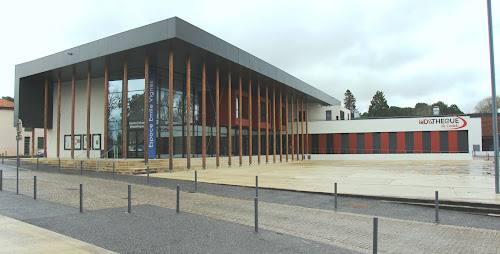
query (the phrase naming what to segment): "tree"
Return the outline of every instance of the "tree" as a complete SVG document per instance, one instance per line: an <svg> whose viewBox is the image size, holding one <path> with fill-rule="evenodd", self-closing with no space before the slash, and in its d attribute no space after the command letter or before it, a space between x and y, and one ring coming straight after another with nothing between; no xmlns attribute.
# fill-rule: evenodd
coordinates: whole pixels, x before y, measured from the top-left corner
<svg viewBox="0 0 500 254"><path fill-rule="evenodd" d="M403 108L395 106L390 106L388 112L388 116L413 116L415 115L414 110L415 112L414 108L408 107L403 107Z"/></svg>
<svg viewBox="0 0 500 254"><path fill-rule="evenodd" d="M385 96L382 91L377 91L373 97L370 104L368 113L369 117L381 117L388 116L389 108L387 101L385 98Z"/></svg>
<svg viewBox="0 0 500 254"><path fill-rule="evenodd" d="M492 97L490 96L479 101L474 108L475 113L492 113ZM497 96L497 112L500 107L500 106L498 102L500 102L500 96Z"/></svg>
<svg viewBox="0 0 500 254"><path fill-rule="evenodd" d="M415 115L419 116L426 115L431 115L432 113L432 107L429 105L425 103L417 103L415 106L414 111Z"/></svg>
<svg viewBox="0 0 500 254"><path fill-rule="evenodd" d="M355 98L349 89L345 91L344 106L344 107L350 110L351 114L351 116L354 112L356 108L355 103L356 103L356 99Z"/></svg>
<svg viewBox="0 0 500 254"><path fill-rule="evenodd" d="M0 98L8 101L13 102L14 102L14 98L13 98L9 96L3 96Z"/></svg>
<svg viewBox="0 0 500 254"><path fill-rule="evenodd" d="M432 107L437 106L439 107L440 113L441 114L463 114L463 113L458 107L456 104L452 104L449 108L448 105L441 101L435 102L437 103L432 104Z"/></svg>

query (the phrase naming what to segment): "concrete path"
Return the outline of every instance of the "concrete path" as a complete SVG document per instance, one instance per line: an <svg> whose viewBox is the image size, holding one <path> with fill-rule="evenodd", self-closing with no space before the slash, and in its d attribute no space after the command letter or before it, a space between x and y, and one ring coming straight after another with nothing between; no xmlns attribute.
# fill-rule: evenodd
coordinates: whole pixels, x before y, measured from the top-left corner
<svg viewBox="0 0 500 254"><path fill-rule="evenodd" d="M333 184L338 182L338 193L374 196L411 198L433 200L434 192L439 191L440 200L462 201L495 204L500 204L500 195L494 193L494 166L492 162L476 160L470 161L318 161L311 160L296 162L280 163L228 168L224 165L217 169L198 170L198 181L207 183L224 184L250 187L255 186L255 176L259 175L259 187L305 191L310 192L333 193ZM165 178L187 180L194 181L194 171L184 171L171 173L159 173L150 176Z"/></svg>
<svg viewBox="0 0 500 254"><path fill-rule="evenodd" d="M357 252L371 252L373 225L371 216L354 214L311 208L265 202L259 202L260 227L265 230L270 230L282 234L301 238ZM496 230L454 226L387 218L381 217L379 221L379 252L384 253L470 253L474 252L489 253L497 253L500 248L500 231ZM31 171L22 173L21 188L21 193L25 195L32 195L32 174L36 173L39 180L39 198L71 206L78 207L78 194L77 187L81 182L84 186L84 211L93 211L114 208L125 212L127 189L127 183L110 180L92 178L76 175L65 175ZM248 226L251 231L254 220L253 201L207 194L186 192L186 187L182 187L181 198L181 211ZM151 205L175 210L175 190L165 188L134 184L132 187L133 205ZM6 189L15 190L15 182L11 177L4 185Z"/></svg>

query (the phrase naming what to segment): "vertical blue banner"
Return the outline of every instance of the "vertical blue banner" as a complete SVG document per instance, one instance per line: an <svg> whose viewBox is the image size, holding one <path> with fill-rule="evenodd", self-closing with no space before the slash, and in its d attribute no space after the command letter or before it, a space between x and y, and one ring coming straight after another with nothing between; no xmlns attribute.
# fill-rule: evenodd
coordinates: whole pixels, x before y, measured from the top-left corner
<svg viewBox="0 0 500 254"><path fill-rule="evenodd" d="M157 107L156 97L157 89L157 81L156 68L150 66L149 71L149 81L147 95L148 103L148 107L147 111L148 117L148 158L152 159L156 158L156 119L157 113L156 115Z"/></svg>

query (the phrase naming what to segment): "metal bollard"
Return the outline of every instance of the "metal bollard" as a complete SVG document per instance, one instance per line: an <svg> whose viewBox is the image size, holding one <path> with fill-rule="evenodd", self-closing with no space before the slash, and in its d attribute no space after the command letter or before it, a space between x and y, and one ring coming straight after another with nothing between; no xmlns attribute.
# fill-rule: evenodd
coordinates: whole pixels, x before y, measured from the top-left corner
<svg viewBox="0 0 500 254"><path fill-rule="evenodd" d="M129 183L128 188L128 213L131 213L131 186Z"/></svg>
<svg viewBox="0 0 500 254"><path fill-rule="evenodd" d="M83 184L80 184L80 213L83 213Z"/></svg>
<svg viewBox="0 0 500 254"><path fill-rule="evenodd" d="M335 183L334 186L334 209L337 210L337 203L338 205L337 196L337 183Z"/></svg>
<svg viewBox="0 0 500 254"><path fill-rule="evenodd" d="M0 191L3 191L3 170L0 170Z"/></svg>
<svg viewBox="0 0 500 254"><path fill-rule="evenodd" d="M39 169L39 157L37 157L36 171L37 170Z"/></svg>
<svg viewBox="0 0 500 254"><path fill-rule="evenodd" d="M4 154L2 152L2 164L4 164Z"/></svg>
<svg viewBox="0 0 500 254"><path fill-rule="evenodd" d="M196 193L198 188L197 179L197 172L195 169L195 191Z"/></svg>
<svg viewBox="0 0 500 254"><path fill-rule="evenodd" d="M150 173L149 164L147 167L147 183L150 183Z"/></svg>
<svg viewBox="0 0 500 254"><path fill-rule="evenodd" d="M37 198L37 176L34 176L34 200L38 199Z"/></svg>
<svg viewBox="0 0 500 254"><path fill-rule="evenodd" d="M117 179L115 177L115 164L113 161L113 179Z"/></svg>
<svg viewBox="0 0 500 254"><path fill-rule="evenodd" d="M254 198L255 212L255 232L258 232L258 197L256 197Z"/></svg>
<svg viewBox="0 0 500 254"><path fill-rule="evenodd" d="M176 209L176 213L178 214L180 210L180 187L178 183L177 188L177 200Z"/></svg>
<svg viewBox="0 0 500 254"><path fill-rule="evenodd" d="M80 161L80 174L83 175L83 161Z"/></svg>
<svg viewBox="0 0 500 254"><path fill-rule="evenodd" d="M58 162L58 168L60 174L61 171L61 161L59 157Z"/></svg>
<svg viewBox="0 0 500 254"><path fill-rule="evenodd" d="M378 251L378 218L376 217L374 218L373 219L373 253L376 254Z"/></svg>
<svg viewBox="0 0 500 254"><path fill-rule="evenodd" d="M256 196L254 197L258 197L258 176L256 176L255 182L256 180L255 185Z"/></svg>
<svg viewBox="0 0 500 254"><path fill-rule="evenodd" d="M435 223L439 223L439 204L438 191L435 191Z"/></svg>

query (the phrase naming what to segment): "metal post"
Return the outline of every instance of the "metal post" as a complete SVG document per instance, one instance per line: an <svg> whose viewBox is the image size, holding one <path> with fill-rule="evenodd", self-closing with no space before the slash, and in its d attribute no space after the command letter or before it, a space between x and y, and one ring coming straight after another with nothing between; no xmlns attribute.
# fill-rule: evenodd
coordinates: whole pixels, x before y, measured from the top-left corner
<svg viewBox="0 0 500 254"><path fill-rule="evenodd" d="M129 183L128 188L128 213L131 213L131 186Z"/></svg>
<svg viewBox="0 0 500 254"><path fill-rule="evenodd" d="M337 203L338 205L337 196L337 183L335 183L334 186L334 209L337 210Z"/></svg>
<svg viewBox="0 0 500 254"><path fill-rule="evenodd" d="M0 191L3 191L3 170L0 170Z"/></svg>
<svg viewBox="0 0 500 254"><path fill-rule="evenodd" d="M488 22L489 39L490 55L490 64L491 78L492 100L492 110L493 130L494 152L495 152L494 156L495 172L495 193L498 194L500 193L499 181L499 177L498 146L498 133L497 110L496 90L495 77L495 72L494 53L493 32L493 28L491 8L491 0L487 0Z"/></svg>
<svg viewBox="0 0 500 254"><path fill-rule="evenodd" d="M83 161L80 161L80 172L82 176L83 174Z"/></svg>
<svg viewBox="0 0 500 254"><path fill-rule="evenodd" d="M439 204L438 191L435 191L435 222L438 223L439 223Z"/></svg>
<svg viewBox="0 0 500 254"><path fill-rule="evenodd" d="M61 171L61 161L59 157L58 162L58 168L60 174Z"/></svg>
<svg viewBox="0 0 500 254"><path fill-rule="evenodd" d="M34 176L34 200L38 199L37 198L37 176Z"/></svg>
<svg viewBox="0 0 500 254"><path fill-rule="evenodd" d="M177 199L176 208L176 212L178 215L180 208L180 187L178 183L177 188Z"/></svg>
<svg viewBox="0 0 500 254"><path fill-rule="evenodd" d="M115 179L115 162L113 162L113 179Z"/></svg>
<svg viewBox="0 0 500 254"><path fill-rule="evenodd" d="M258 232L258 197L256 197L254 198L255 212L255 232Z"/></svg>
<svg viewBox="0 0 500 254"><path fill-rule="evenodd" d="M149 164L147 167L147 182L149 185L150 181L150 173Z"/></svg>
<svg viewBox="0 0 500 254"><path fill-rule="evenodd" d="M258 176L256 176L256 181L255 185L256 183L255 187L256 193L256 197L258 197Z"/></svg>
<svg viewBox="0 0 500 254"><path fill-rule="evenodd" d="M4 153L2 153L2 164L4 164Z"/></svg>
<svg viewBox="0 0 500 254"><path fill-rule="evenodd" d="M80 184L80 213L83 213L83 184Z"/></svg>
<svg viewBox="0 0 500 254"><path fill-rule="evenodd" d="M36 171L37 170L39 169L39 157L37 157Z"/></svg>
<svg viewBox="0 0 500 254"><path fill-rule="evenodd" d="M376 217L374 218L373 219L373 253L376 254L378 251L378 218Z"/></svg>
<svg viewBox="0 0 500 254"><path fill-rule="evenodd" d="M195 191L196 193L198 188L197 185L197 172L195 169Z"/></svg>
<svg viewBox="0 0 500 254"><path fill-rule="evenodd" d="M16 195L20 194L19 193L19 140L16 141L17 145L17 153L16 170ZM19 127L19 122L18 125Z"/></svg>

